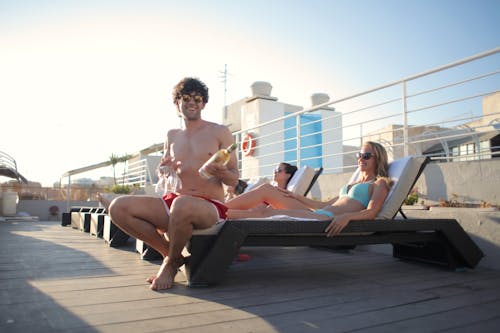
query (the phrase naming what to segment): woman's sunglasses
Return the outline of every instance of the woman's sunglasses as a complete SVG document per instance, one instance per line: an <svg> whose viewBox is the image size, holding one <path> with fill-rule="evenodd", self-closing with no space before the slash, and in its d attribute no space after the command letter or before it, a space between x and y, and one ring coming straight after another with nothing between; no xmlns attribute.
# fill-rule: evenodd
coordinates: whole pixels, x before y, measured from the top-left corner
<svg viewBox="0 0 500 333"><path fill-rule="evenodd" d="M203 101L203 97L200 95L196 95L192 96L192 95L185 94L181 96L181 98L184 102L188 102L192 100L190 99L195 99L193 100L197 103L201 103Z"/></svg>
<svg viewBox="0 0 500 333"><path fill-rule="evenodd" d="M364 160L368 160L374 155L370 152L359 152L357 153L356 154L356 158L358 159L360 158Z"/></svg>

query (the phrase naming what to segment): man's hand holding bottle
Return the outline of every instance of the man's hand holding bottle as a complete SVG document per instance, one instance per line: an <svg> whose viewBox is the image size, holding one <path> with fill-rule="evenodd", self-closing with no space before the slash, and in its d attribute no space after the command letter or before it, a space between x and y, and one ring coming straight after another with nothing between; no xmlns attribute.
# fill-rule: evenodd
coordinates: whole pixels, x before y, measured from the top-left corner
<svg viewBox="0 0 500 333"><path fill-rule="evenodd" d="M212 177L214 177L220 179L224 179L224 178L227 174L229 172L227 167L226 164L211 163L204 166L204 172ZM201 176L205 178L207 177Z"/></svg>
<svg viewBox="0 0 500 333"><path fill-rule="evenodd" d="M206 161L199 170L199 174L204 178L209 179L213 177L216 177L222 180L228 171L226 165L229 161L231 156L231 152L237 147L235 143L232 143L228 148L219 150Z"/></svg>

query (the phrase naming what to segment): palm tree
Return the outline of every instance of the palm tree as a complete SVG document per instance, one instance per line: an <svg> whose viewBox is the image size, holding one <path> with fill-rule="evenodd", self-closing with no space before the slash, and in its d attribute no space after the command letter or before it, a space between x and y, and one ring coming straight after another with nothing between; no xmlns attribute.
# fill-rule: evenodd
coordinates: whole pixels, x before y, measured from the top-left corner
<svg viewBox="0 0 500 333"><path fill-rule="evenodd" d="M116 164L120 163L124 163L128 161L132 156L133 155L127 154L120 156L118 156L114 154L112 154L109 158L111 164L113 168L113 171L114 185L117 185L116 176Z"/></svg>
<svg viewBox="0 0 500 333"><path fill-rule="evenodd" d="M111 164L113 168L113 173L114 185L116 185L116 171L115 169L116 165L119 161L119 157L113 154L109 157L109 159Z"/></svg>
<svg viewBox="0 0 500 333"><path fill-rule="evenodd" d="M129 154L124 154L126 155L123 155L119 157L118 158L118 162L125 163L126 165L126 162L133 156ZM125 172L123 178L122 182L124 185L125 179Z"/></svg>

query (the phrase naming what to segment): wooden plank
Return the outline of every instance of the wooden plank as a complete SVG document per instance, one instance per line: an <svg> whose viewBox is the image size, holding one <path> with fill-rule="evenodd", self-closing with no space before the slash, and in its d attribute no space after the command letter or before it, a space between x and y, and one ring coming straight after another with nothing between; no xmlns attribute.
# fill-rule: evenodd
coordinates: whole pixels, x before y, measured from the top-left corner
<svg viewBox="0 0 500 333"><path fill-rule="evenodd" d="M392 331L406 327L411 331L429 322L437 328L444 330L456 328L445 323L455 316L461 316L459 324L482 331L498 322L494 314L500 298L500 272L479 268L474 270L457 273L426 265L403 262L386 255L360 251L335 251L312 248L277 247L241 248L252 257L249 262L235 262L231 264L225 282L215 288L187 289L185 276L178 274L173 290L158 292L150 291L145 278L159 269L159 262L141 261L132 241L129 248L110 248L101 240L68 227L62 227L57 223L0 223L0 331L13 332L37 331L41 332L66 331L95 331L106 332L127 331L144 332L174 330L181 332L203 331L216 333L248 331L257 332L284 331L288 332L348 330Z"/></svg>
<svg viewBox="0 0 500 333"><path fill-rule="evenodd" d="M425 328L426 331L443 331L448 330L454 332L460 331L473 332L498 332L500 321L499 306L500 308L500 300L481 304L475 304L468 306L461 307L457 309L431 314L425 317L425 326L422 328L422 318L420 317L410 319L378 326L374 326L358 331L361 332L379 333L420 332ZM482 323L489 322L489 330ZM498 325L492 330L494 322ZM472 329L477 326L477 330Z"/></svg>
<svg viewBox="0 0 500 333"><path fill-rule="evenodd" d="M451 310L455 310L464 307L474 306L476 307L483 303L495 301L499 299L500 294L498 290L484 290L473 293L467 293L451 297L430 299L424 302L411 302L407 304L400 304L397 308L391 307L383 307L369 311L366 310L351 314L345 313L345 309L336 310L334 313L323 310L314 314L315 318L314 325L320 328L334 327L340 331L345 331L376 328L383 325L388 326L394 325L404 320L412 319L416 319L420 321L420 327L425 327L432 331L432 327L427 326L427 317L436 317L436 313L440 313L445 321L453 322L455 318L447 313ZM286 328L288 332L302 332L296 327L291 326ZM311 320L311 315L307 317Z"/></svg>
<svg viewBox="0 0 500 333"><path fill-rule="evenodd" d="M500 325L500 317L498 314L496 317L486 320L479 320L475 322L465 326L459 327L455 327L448 332L465 333L475 332L488 333L498 333Z"/></svg>
<svg viewBox="0 0 500 333"><path fill-rule="evenodd" d="M468 297L462 299L460 305L453 304L457 299L456 297L448 301L436 298L412 302L410 298L405 299L401 297L404 293L399 295L386 291L384 297L378 297L372 293L368 293L366 298L351 302L344 302L327 306L310 309L299 309L281 314L273 315L263 315L259 313L258 317L232 322L230 320L204 325L202 330L206 333L215 332L245 331L252 327L251 332L267 332L271 327L274 331L291 332L325 331L332 332L356 331L379 332L410 332L435 331L441 327L445 329L450 328L456 328L454 315L462 311L462 307L458 310L444 311L442 306L451 307L466 304L464 312L468 312L462 320L462 324L466 325L471 322L475 324L483 318L488 321L495 318L499 310L492 308L497 301L489 303L492 307L489 311L476 311L476 307L482 308L482 302L478 305L474 303L467 305ZM414 307L427 308L428 315L424 315L420 312L401 311L406 307ZM399 319L404 316L412 318L414 326L399 325L406 322ZM480 291L481 297L490 298L495 298L484 291ZM431 307L440 302L444 303L437 310ZM188 332L193 327L177 331L179 332ZM390 319L385 318L384 313L390 314Z"/></svg>

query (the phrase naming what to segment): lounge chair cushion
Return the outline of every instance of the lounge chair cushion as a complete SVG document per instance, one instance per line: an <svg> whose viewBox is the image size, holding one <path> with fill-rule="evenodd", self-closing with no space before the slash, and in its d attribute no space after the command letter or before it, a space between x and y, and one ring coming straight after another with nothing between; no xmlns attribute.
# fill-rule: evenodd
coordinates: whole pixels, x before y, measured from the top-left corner
<svg viewBox="0 0 500 333"><path fill-rule="evenodd" d="M394 183L385 201L384 207L378 215L377 218L382 219L393 219L410 192L421 170L422 166L426 161L426 157L417 157L409 156L397 160L390 163L389 168L389 176Z"/></svg>
<svg viewBox="0 0 500 333"><path fill-rule="evenodd" d="M306 165L297 170L293 176L290 180L287 186L287 190L297 194L304 195L306 191L311 183L316 173L315 169L310 167Z"/></svg>
<svg viewBox="0 0 500 333"><path fill-rule="evenodd" d="M251 178L251 179L247 181L248 186L245 189L243 193L245 193L253 189L254 189L263 184L270 183L269 179L266 177L254 177L256 178Z"/></svg>

